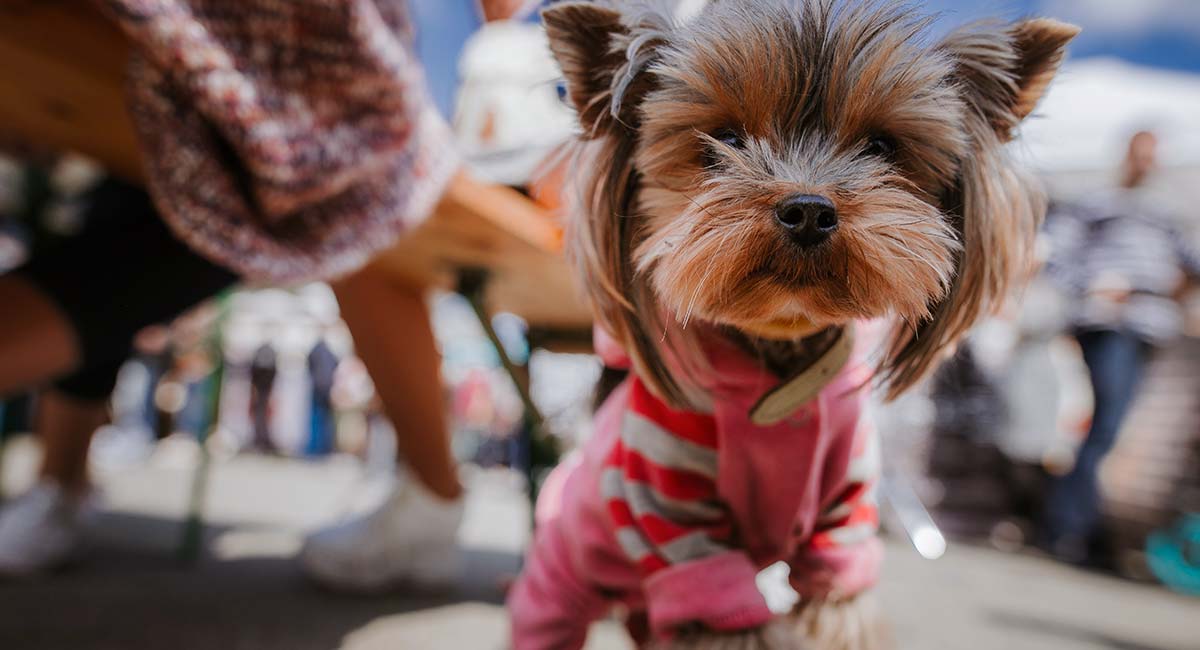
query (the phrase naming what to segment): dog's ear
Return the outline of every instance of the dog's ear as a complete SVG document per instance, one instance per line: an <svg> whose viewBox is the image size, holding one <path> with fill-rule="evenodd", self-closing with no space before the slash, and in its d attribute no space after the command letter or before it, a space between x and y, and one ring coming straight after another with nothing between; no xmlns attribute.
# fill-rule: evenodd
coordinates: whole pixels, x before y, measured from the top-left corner
<svg viewBox="0 0 1200 650"><path fill-rule="evenodd" d="M549 6L542 14L552 51L565 75L568 99L575 108L583 130L572 177L578 191L569 193L574 204L568 215L566 238L567 253L580 277L600 326L629 353L638 373L652 390L679 408L696 400L668 371L662 349L673 342L657 322L658 307L648 283L638 277L631 258L644 220L629 218L636 209L639 178L634 163L641 104L656 82L650 70L676 26L667 1L627 3L625 14L598 3L566 1Z"/></svg>
<svg viewBox="0 0 1200 650"><path fill-rule="evenodd" d="M956 60L956 74L972 109L966 116L966 129L971 135L972 146L962 160L956 185L942 200L963 245L953 282L946 296L931 308L931 317L898 331L883 368L893 398L923 378L979 319L995 311L1031 274L1034 240L1046 208L1041 187L1010 160L1003 144L1012 139L1017 125L1035 109L1063 59L1065 46L1080 31L1073 26L1047 19L1033 19L998 29L977 26L951 34L939 47Z"/></svg>
<svg viewBox="0 0 1200 650"><path fill-rule="evenodd" d="M1046 18L1036 18L1016 23L1009 32L1019 65L1014 75L1018 90L1012 110L1017 120L1023 120L1031 114L1044 95L1066 55L1066 47L1081 31L1078 26Z"/></svg>
<svg viewBox="0 0 1200 650"><path fill-rule="evenodd" d="M602 137L618 126L633 130L637 122L637 105L651 86L645 71L653 59L656 48L664 40L669 23L663 16L648 11L636 16L625 16L615 9L591 2L562 2L551 6L542 12L551 50L563 71L567 88L567 96L577 113L586 138Z"/></svg>
<svg viewBox="0 0 1200 650"><path fill-rule="evenodd" d="M1016 126L1032 113L1043 96L1064 58L1067 44L1081 31L1077 26L1046 18L1037 18L1018 22L999 29L992 26L972 26L950 34L939 47L956 61L956 74L965 90L967 100L990 124L1002 141L1012 140Z"/></svg>

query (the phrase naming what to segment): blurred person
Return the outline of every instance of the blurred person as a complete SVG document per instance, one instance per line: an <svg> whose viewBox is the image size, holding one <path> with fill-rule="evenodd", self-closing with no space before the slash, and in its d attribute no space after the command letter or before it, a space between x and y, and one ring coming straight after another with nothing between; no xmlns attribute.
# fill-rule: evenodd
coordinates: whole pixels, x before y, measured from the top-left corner
<svg viewBox="0 0 1200 650"><path fill-rule="evenodd" d="M1142 371L1152 348L1178 336L1182 327L1181 310L1173 296L1184 285L1185 273L1200 274L1200 254L1177 228L1170 215L1161 213L1162 199L1148 186L1156 167L1158 138L1147 130L1133 135L1122 168L1119 187L1096 193L1079 206L1053 211L1045 228L1052 248L1046 273L1075 300L1069 322L1089 371L1095 397L1092 424L1070 471L1052 482L1045 507L1042 544L1054 555L1066 561L1083 564L1103 562L1098 471L1103 459L1113 448L1127 412L1136 395Z"/></svg>
<svg viewBox="0 0 1200 650"><path fill-rule="evenodd" d="M271 430L272 395L277 375L277 355L270 342L264 342L255 352L251 361L249 375L249 384L250 388L249 405L252 434L251 446L254 450L265 453L276 453L276 449Z"/></svg>
<svg viewBox="0 0 1200 650"><path fill-rule="evenodd" d="M356 590L411 578L447 580L453 569L445 560L462 516L462 489L451 453L438 379L439 363L423 286L387 274L366 262L435 209L439 201L466 190L448 128L427 99L421 68L411 49L412 26L404 0L358 0L302 11L268 0L173 0L152 5L124 0L105 0L113 17L133 44L129 69L130 107L143 149L147 186L156 203L135 186L109 179L88 195L85 229L0 277L0 302L11 316L0 319L0 398L43 386L35 426L45 449L38 484L0 510L0 574L31 575L63 563L78 542L80 513L87 489L87 453L91 434L107 419L107 398L137 330L165 321L241 280L287 284L310 278L331 278L346 321L398 433L398 447L417 480L401 484L375 512L311 536L302 552L305 567L321 581ZM271 20L238 20L238 16L277 14L297 28L279 33Z"/></svg>
<svg viewBox="0 0 1200 650"><path fill-rule="evenodd" d="M310 434L304 450L305 455L318 456L332 452L336 444L336 419L333 404L333 385L340 360L329 345L323 331L307 356L307 366L311 384L310 397Z"/></svg>

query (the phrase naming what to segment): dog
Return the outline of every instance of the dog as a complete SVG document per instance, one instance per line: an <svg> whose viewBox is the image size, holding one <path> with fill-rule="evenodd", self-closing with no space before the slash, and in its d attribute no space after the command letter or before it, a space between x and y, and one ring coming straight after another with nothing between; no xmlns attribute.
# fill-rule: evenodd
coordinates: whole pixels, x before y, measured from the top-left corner
<svg viewBox="0 0 1200 650"><path fill-rule="evenodd" d="M994 311L1031 273L1034 239L1046 206L1037 186L1008 156L1005 145L1036 107L1079 29L1050 19L977 24L935 39L930 18L891 0L715 0L685 19L666 4L563 2L544 10L544 23L582 129L574 162L578 196L568 222L568 252L597 315L597 348L607 364L629 372L596 414L596 431L583 450L554 471L539 498L535 539L525 570L508 595L515 650L580 648L590 623L620 604L631 633L643 648L871 649L887 645L884 626L868 595L880 565L874 480L879 468L878 448L864 407L871 384L896 397L924 377L978 319ZM756 572L775 561L787 562L801 602L790 616L773 616L754 584ZM866 323L891 322L873 357Z"/></svg>

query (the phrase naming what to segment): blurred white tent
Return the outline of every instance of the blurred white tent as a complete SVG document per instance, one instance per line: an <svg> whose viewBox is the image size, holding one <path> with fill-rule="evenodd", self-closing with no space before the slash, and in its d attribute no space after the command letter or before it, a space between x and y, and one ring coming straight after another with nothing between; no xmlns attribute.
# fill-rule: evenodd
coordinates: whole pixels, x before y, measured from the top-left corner
<svg viewBox="0 0 1200 650"><path fill-rule="evenodd" d="M1057 193L1071 194L1112 178L1125 152L1129 137L1137 130L1148 129L1160 135L1160 162L1164 170L1164 181L1176 185L1175 179L1188 179L1186 191L1197 192L1200 182L1200 75L1138 66L1115 59L1096 58L1072 62L1065 67L1037 112L1023 128L1023 136L1016 146L1019 155L1045 174Z"/></svg>

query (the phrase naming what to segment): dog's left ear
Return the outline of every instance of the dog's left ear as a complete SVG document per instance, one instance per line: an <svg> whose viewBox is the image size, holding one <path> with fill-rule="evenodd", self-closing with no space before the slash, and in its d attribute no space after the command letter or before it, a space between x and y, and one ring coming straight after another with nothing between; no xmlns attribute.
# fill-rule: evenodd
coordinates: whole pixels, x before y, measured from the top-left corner
<svg viewBox="0 0 1200 650"><path fill-rule="evenodd" d="M563 71L569 100L576 110L586 138L602 137L621 127L630 130L636 127L638 103L651 88L646 70L670 29L670 19L664 14L646 8L629 15L595 2L562 2L549 6L542 14L551 50Z"/></svg>
<svg viewBox="0 0 1200 650"><path fill-rule="evenodd" d="M1043 96L1064 58L1067 44L1081 31L1077 26L1047 18L1036 18L1018 22L1000 30L975 27L967 28L951 34L941 44L940 49L952 56L956 63L956 73L964 87L969 102L981 113L1003 142L1011 140L1017 125L1032 113Z"/></svg>

